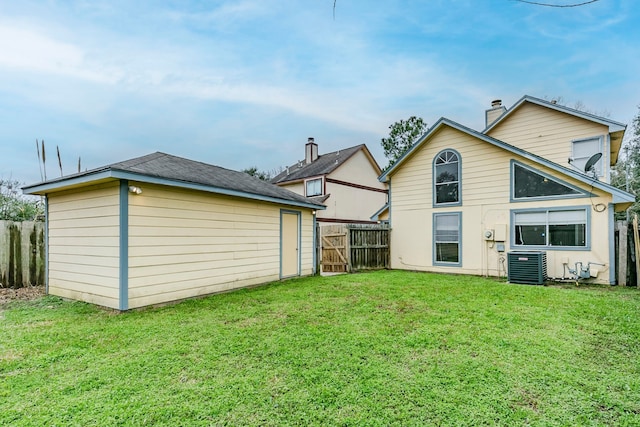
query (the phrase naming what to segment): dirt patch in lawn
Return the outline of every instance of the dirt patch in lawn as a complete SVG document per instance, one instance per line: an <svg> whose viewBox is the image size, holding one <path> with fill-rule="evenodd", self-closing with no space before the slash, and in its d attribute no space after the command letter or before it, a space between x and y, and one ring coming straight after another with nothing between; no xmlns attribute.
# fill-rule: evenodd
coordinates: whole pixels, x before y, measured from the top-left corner
<svg viewBox="0 0 640 427"><path fill-rule="evenodd" d="M41 297L45 295L45 286L29 286L25 287L16 289L10 288L0 288L0 305L2 305L14 301L27 301L36 299Z"/></svg>

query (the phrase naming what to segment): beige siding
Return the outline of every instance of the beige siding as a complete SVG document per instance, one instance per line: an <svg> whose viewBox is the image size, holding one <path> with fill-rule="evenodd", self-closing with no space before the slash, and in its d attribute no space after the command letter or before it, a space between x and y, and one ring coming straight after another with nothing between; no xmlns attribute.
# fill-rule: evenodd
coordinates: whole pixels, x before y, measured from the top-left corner
<svg viewBox="0 0 640 427"><path fill-rule="evenodd" d="M280 279L280 209L291 209L278 205L229 197L217 196L206 193L145 184L143 195L129 197L129 307L132 308L227 290ZM305 208L302 212L302 274L311 274L313 267L312 214Z"/></svg>
<svg viewBox="0 0 640 427"><path fill-rule="evenodd" d="M302 182L296 182L294 183L290 183L282 185L282 187L297 194L299 194L305 196L305 184Z"/></svg>
<svg viewBox="0 0 640 427"><path fill-rule="evenodd" d="M387 197L385 193L328 182L326 186L326 192L331 196L324 202L328 209L318 212L318 218L342 219L362 221L370 221L372 215L382 208L387 201ZM377 189L386 190L386 185L377 180L377 172L364 152L358 151L346 162L327 177L332 179Z"/></svg>
<svg viewBox="0 0 640 427"><path fill-rule="evenodd" d="M572 156L572 141L587 138L602 137L603 145L603 159L604 177L608 177L609 165L608 129L606 126L530 103L524 103L506 119L488 132L490 136L540 156L564 166L568 166L568 158Z"/></svg>
<svg viewBox="0 0 640 427"><path fill-rule="evenodd" d="M387 201L387 194L337 183L324 182L325 194L330 195L325 202L326 210L318 210L317 215L318 219L370 221L371 216L384 206ZM343 182L382 190L386 190L386 185L378 180L377 170L363 151L358 151L342 165L330 174L328 178ZM301 195L305 195L305 185L302 181L296 183L282 185L287 189Z"/></svg>
<svg viewBox="0 0 640 427"><path fill-rule="evenodd" d="M374 188L385 189L385 185L378 180L378 173L370 161L368 156L361 150L360 150L355 153L342 165L330 174L330 178L370 187Z"/></svg>
<svg viewBox="0 0 640 427"><path fill-rule="evenodd" d="M48 281L50 294L97 304L118 309L119 278L119 182L113 182L48 195L48 244L49 250Z"/></svg>
<svg viewBox="0 0 640 427"><path fill-rule="evenodd" d="M391 180L391 268L497 276L506 274L506 253L499 253L495 242L485 241L483 236L485 229L504 230L506 251L510 251L510 220L511 210L568 206L581 207L588 206L591 217L591 251L547 251L549 276L563 277L563 260L567 257L571 268L577 261L609 264L608 243L610 238L608 224L608 209L603 212L597 212L591 208L591 204L602 203L606 205L611 201L609 196L530 202L510 202L510 165L512 159L531 165L530 161L519 157L451 128L445 126L427 142L392 175ZM432 196L432 162L437 153L446 148L456 149L461 158L462 206L433 208ZM462 267L433 266L433 238L432 229L433 213L462 212ZM608 264L607 267L597 267L600 272L597 281L608 282ZM563 176L564 181L589 191L584 185ZM552 176L557 173L540 166L533 167Z"/></svg>

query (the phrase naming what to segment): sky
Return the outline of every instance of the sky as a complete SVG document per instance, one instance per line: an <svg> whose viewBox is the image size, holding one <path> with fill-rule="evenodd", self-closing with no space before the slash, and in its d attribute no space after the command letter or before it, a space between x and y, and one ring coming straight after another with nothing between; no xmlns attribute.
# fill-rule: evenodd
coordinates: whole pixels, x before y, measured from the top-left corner
<svg viewBox="0 0 640 427"><path fill-rule="evenodd" d="M496 98L509 108L525 94L545 99L560 98L567 106L579 106L628 124L638 112L640 97L640 3L636 0L601 0L579 7L548 7L515 0L335 0L315 0L155 1L97 0L0 1L0 178L32 184L42 181L35 141L45 141L47 178L61 176L56 154L59 148L64 176L78 171L78 157L83 171L158 151L237 170L253 167L270 172L304 158L304 144L313 136L321 154L365 143L383 168L387 163L379 143L394 122L414 116L422 117L430 126L443 116L477 130L484 129L484 112ZM537 0L565 6L582 0Z"/></svg>

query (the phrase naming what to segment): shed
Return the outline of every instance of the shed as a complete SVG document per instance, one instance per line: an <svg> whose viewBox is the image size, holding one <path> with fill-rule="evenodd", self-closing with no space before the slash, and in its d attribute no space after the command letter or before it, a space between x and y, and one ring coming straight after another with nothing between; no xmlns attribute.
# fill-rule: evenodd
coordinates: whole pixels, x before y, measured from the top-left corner
<svg viewBox="0 0 640 427"><path fill-rule="evenodd" d="M243 173L196 161L157 152L148 155L24 187L25 193L46 196L47 293L121 310L125 310L255 285L285 278L315 274L315 210L325 209L322 204Z"/></svg>

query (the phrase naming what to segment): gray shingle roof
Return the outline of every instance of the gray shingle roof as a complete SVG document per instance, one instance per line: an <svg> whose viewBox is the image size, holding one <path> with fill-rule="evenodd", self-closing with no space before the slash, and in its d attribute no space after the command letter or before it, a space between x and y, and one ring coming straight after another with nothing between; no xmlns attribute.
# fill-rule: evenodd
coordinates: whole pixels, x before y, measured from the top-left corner
<svg viewBox="0 0 640 427"><path fill-rule="evenodd" d="M136 175L135 179L144 182L146 178L156 178L156 182L173 185L182 183L196 185L213 192L249 197L253 195L263 198L274 199L305 205L317 205L319 209L325 208L322 204L242 172L235 171L205 163L158 152L115 163L88 171L51 180L41 184L25 187L23 190L35 192L40 191L39 187L55 188L58 182L62 187L66 181L75 180L109 172L113 175L116 171Z"/></svg>
<svg viewBox="0 0 640 427"><path fill-rule="evenodd" d="M271 183L277 184L287 182L300 180L315 176L325 175L330 173L340 166L354 154L361 149L366 149L364 143L356 146L321 155L313 162L306 164L304 160L300 161L289 167L275 177L271 179Z"/></svg>

